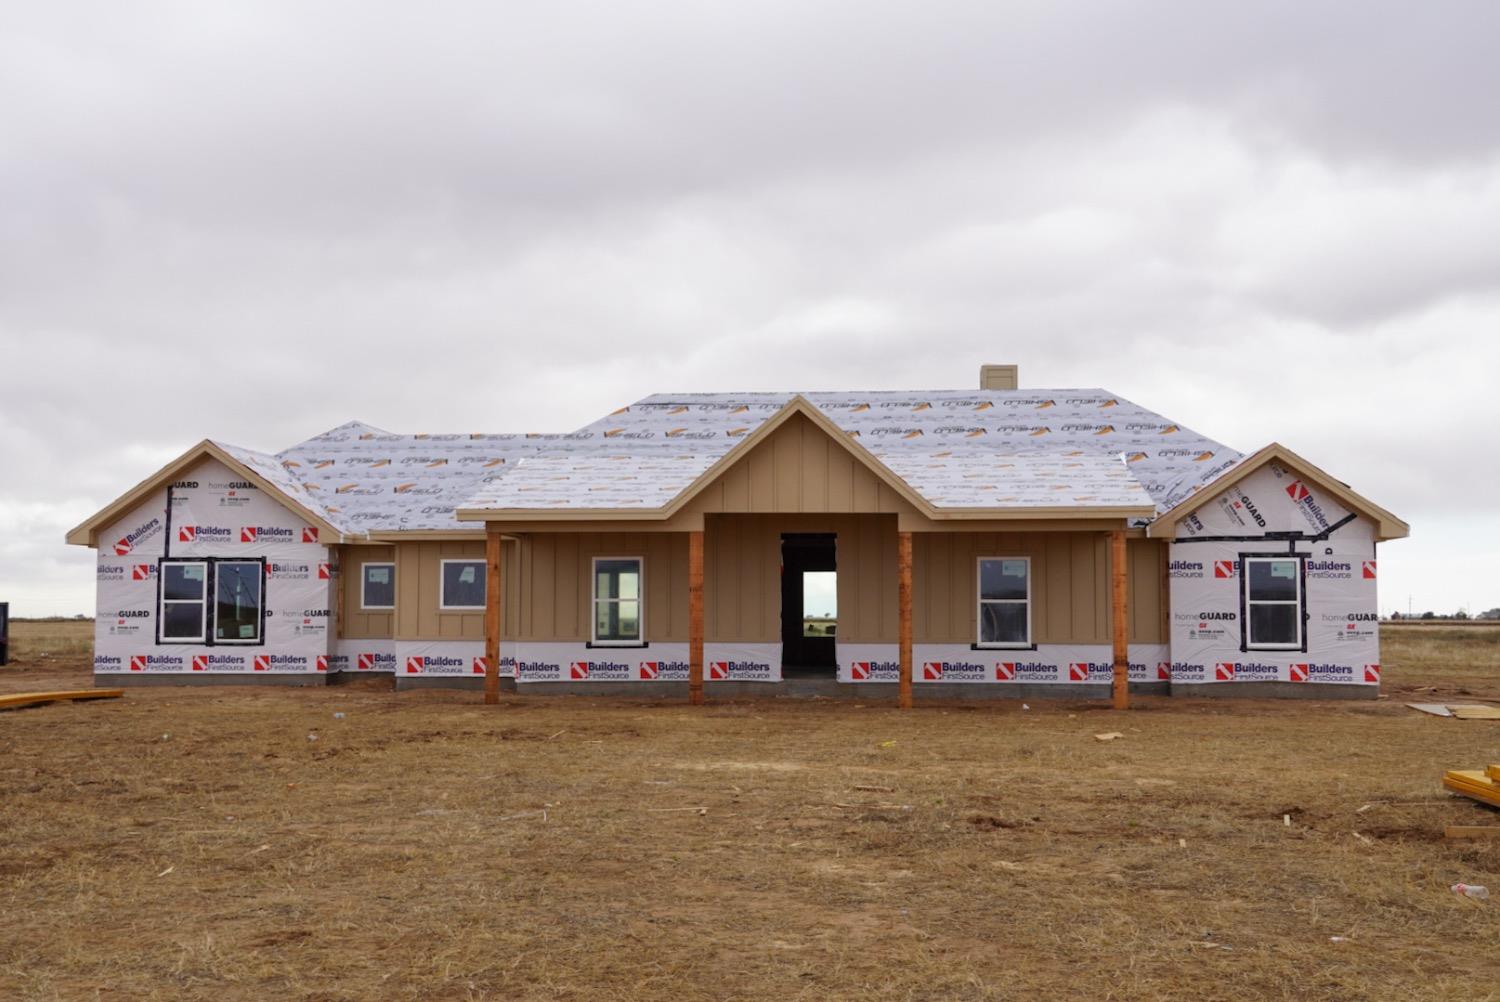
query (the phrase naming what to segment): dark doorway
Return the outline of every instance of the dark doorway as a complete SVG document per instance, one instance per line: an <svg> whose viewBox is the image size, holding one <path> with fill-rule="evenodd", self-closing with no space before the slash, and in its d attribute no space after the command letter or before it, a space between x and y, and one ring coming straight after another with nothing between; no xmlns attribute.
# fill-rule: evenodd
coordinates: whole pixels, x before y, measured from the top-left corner
<svg viewBox="0 0 1500 1002"><path fill-rule="evenodd" d="M836 672L837 591L836 586L836 535L831 533L782 535L782 662L784 674L830 675Z"/></svg>

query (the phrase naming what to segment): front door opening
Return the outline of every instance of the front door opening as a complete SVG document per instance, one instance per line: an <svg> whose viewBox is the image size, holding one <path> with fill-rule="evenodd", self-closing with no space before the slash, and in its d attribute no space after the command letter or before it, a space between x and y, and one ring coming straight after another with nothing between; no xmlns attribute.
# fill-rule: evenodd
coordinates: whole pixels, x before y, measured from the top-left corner
<svg viewBox="0 0 1500 1002"><path fill-rule="evenodd" d="M783 534L782 539L782 672L806 675L833 675L836 671L837 598L836 535L831 533L816 534Z"/></svg>

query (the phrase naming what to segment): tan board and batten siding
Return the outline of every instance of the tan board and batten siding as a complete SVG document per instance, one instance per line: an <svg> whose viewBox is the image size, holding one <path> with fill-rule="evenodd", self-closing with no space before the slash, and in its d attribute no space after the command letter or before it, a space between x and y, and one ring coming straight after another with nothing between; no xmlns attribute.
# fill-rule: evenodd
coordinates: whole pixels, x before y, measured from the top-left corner
<svg viewBox="0 0 1500 1002"><path fill-rule="evenodd" d="M683 533L641 532L597 533L553 532L528 534L516 549L505 554L507 572L505 617L501 636L532 641L575 641L591 639L592 562L595 557L638 557L643 558L645 637L649 642L688 641L688 537Z"/></svg>
<svg viewBox="0 0 1500 1002"><path fill-rule="evenodd" d="M485 559L485 544L482 538L471 541L415 541L396 544L397 580L397 595L394 637L401 639L432 640L484 640L484 613L482 609L469 612L448 612L440 610L440 561L446 559Z"/></svg>
<svg viewBox="0 0 1500 1002"><path fill-rule="evenodd" d="M915 509L830 435L801 414L796 413L707 486L683 508L690 513L913 513Z"/></svg>
<svg viewBox="0 0 1500 1002"><path fill-rule="evenodd" d="M388 639L394 636L394 611L372 612L362 609L361 596L364 565L368 563L393 563L395 559L395 546L343 546L339 558L343 598L339 631L341 637L352 639Z"/></svg>
<svg viewBox="0 0 1500 1002"><path fill-rule="evenodd" d="M894 516L783 515L767 516L710 516L705 537L705 634L707 641L773 643L781 640L781 534L833 532L837 537L839 637L848 643L895 643L897 639L896 529ZM1036 643L1110 643L1107 537L1098 532L914 534L914 637L919 642L972 643L976 638L977 559L982 556L1028 556L1032 559L1033 633ZM687 541L684 533L546 533L531 534L507 554L507 595L504 637L536 641L576 641L590 638L591 560L599 555L644 557L646 638L654 642L687 641ZM1133 538L1128 545L1131 642L1164 644L1167 635L1164 615L1165 543Z"/></svg>
<svg viewBox="0 0 1500 1002"><path fill-rule="evenodd" d="M1110 644L1109 557L1107 536L1096 532L1046 532L1042 533L916 533L913 537L913 629L916 642L974 642L977 636L978 559L982 557L1030 557L1033 641L1040 644ZM1127 545L1129 640L1135 643L1166 643L1167 634L1164 587L1167 548L1153 540L1131 539Z"/></svg>

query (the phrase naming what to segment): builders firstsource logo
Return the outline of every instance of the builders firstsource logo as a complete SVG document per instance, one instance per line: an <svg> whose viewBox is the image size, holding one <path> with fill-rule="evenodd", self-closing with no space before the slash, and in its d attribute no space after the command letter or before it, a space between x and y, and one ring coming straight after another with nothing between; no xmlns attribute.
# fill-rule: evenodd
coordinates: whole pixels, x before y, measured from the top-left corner
<svg viewBox="0 0 1500 1002"><path fill-rule="evenodd" d="M1173 578L1204 578L1204 564L1200 561L1178 560L1171 560L1168 565L1169 576Z"/></svg>
<svg viewBox="0 0 1500 1002"><path fill-rule="evenodd" d="M462 658L442 655L407 656L405 663L405 674L412 675L423 674L446 675L459 675L467 673L467 662Z"/></svg>
<svg viewBox="0 0 1500 1002"><path fill-rule="evenodd" d="M998 662L995 667L995 680L1003 682L1023 681L1050 682L1057 680L1058 669L1055 664L1036 661L1024 661L1022 662Z"/></svg>
<svg viewBox="0 0 1500 1002"><path fill-rule="evenodd" d="M300 655L260 654L253 657L252 670L258 672L301 672L308 671L311 667L308 656Z"/></svg>
<svg viewBox="0 0 1500 1002"><path fill-rule="evenodd" d="M571 661L569 671L569 679L575 681L593 680L606 681L629 680L632 676L632 669L628 663L604 660Z"/></svg>
<svg viewBox="0 0 1500 1002"><path fill-rule="evenodd" d="M638 661L637 668L637 679L648 681L681 681L688 680L690 673L690 667L688 661L672 660Z"/></svg>
<svg viewBox="0 0 1500 1002"><path fill-rule="evenodd" d="M239 654L215 654L193 655L191 661L191 671L196 672L229 671L241 672L247 669L247 657Z"/></svg>
<svg viewBox="0 0 1500 1002"><path fill-rule="evenodd" d="M93 660L93 670L97 673L105 673L120 672L125 670L124 660L118 656L104 655L96 655Z"/></svg>
<svg viewBox="0 0 1500 1002"><path fill-rule="evenodd" d="M516 664L516 676L519 681L562 681L562 663L540 660L532 661L518 660Z"/></svg>
<svg viewBox="0 0 1500 1002"><path fill-rule="evenodd" d="M1310 525L1319 530L1327 530L1330 526L1330 521L1308 487L1299 480L1294 480L1284 488L1287 494Z"/></svg>
<svg viewBox="0 0 1500 1002"><path fill-rule="evenodd" d="M1289 666L1289 679L1293 682L1350 683L1356 680L1354 666L1334 663L1294 663Z"/></svg>
<svg viewBox="0 0 1500 1002"><path fill-rule="evenodd" d="M395 654L385 653L366 652L356 654L356 671L395 671Z"/></svg>
<svg viewBox="0 0 1500 1002"><path fill-rule="evenodd" d="M248 544L262 542L291 542L294 538L293 530L286 528L262 526L242 526L240 530L239 539L242 544Z"/></svg>
<svg viewBox="0 0 1500 1002"><path fill-rule="evenodd" d="M187 524L176 527L176 538L179 543L224 543L231 540L233 533L229 528L222 526L202 524Z"/></svg>
<svg viewBox="0 0 1500 1002"><path fill-rule="evenodd" d="M142 655L132 655L129 660L129 671L134 672L178 672L185 669L185 661L182 656L165 654Z"/></svg>
<svg viewBox="0 0 1500 1002"><path fill-rule="evenodd" d="M854 681L899 681L900 668L899 661L855 661L850 663L850 678Z"/></svg>
<svg viewBox="0 0 1500 1002"><path fill-rule="evenodd" d="M919 677L921 681L983 681L987 679L986 667L979 663L963 661L928 661L923 663L922 670Z"/></svg>
<svg viewBox="0 0 1500 1002"><path fill-rule="evenodd" d="M1353 575L1353 565L1347 561L1329 560L1309 560L1306 564L1307 578L1312 579L1351 579Z"/></svg>
<svg viewBox="0 0 1500 1002"><path fill-rule="evenodd" d="M130 554L140 545L160 532L162 527L161 519L154 518L136 527L117 540L114 546L115 556L124 556Z"/></svg>
<svg viewBox="0 0 1500 1002"><path fill-rule="evenodd" d="M1234 681L1278 681L1281 676L1280 668L1274 664L1258 662L1238 662L1229 666L1231 670L1229 679L1218 679Z"/></svg>
<svg viewBox="0 0 1500 1002"><path fill-rule="evenodd" d="M709 664L708 679L712 681L729 680L768 680L772 678L772 665L768 662L749 660L739 660L737 661L716 661Z"/></svg>
<svg viewBox="0 0 1500 1002"><path fill-rule="evenodd" d="M1086 682L1112 679L1113 673L1113 666L1109 663L1099 662L1069 663L1067 678L1069 682Z"/></svg>

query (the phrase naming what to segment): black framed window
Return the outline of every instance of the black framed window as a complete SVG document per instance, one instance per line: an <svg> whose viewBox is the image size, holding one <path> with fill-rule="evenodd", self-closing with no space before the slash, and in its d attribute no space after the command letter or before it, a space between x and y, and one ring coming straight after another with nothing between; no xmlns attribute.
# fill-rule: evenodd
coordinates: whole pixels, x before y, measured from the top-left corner
<svg viewBox="0 0 1500 1002"><path fill-rule="evenodd" d="M161 643L202 643L207 639L209 562L203 560L163 561L159 566L159 635Z"/></svg>
<svg viewBox="0 0 1500 1002"><path fill-rule="evenodd" d="M216 643L258 644L262 639L263 599L265 573L261 561L219 561L214 566L215 587L214 638Z"/></svg>
<svg viewBox="0 0 1500 1002"><path fill-rule="evenodd" d="M266 564L263 558L245 559L211 558L161 558L158 563L158 603L157 640L163 644L240 645L263 645L266 614Z"/></svg>
<svg viewBox="0 0 1500 1002"><path fill-rule="evenodd" d="M361 610L387 611L394 609L395 601L395 564L388 562L370 562L362 565L361 584Z"/></svg>
<svg viewBox="0 0 1500 1002"><path fill-rule="evenodd" d="M643 636L643 559L638 557L595 557L593 561L593 643L597 645L639 645Z"/></svg>
<svg viewBox="0 0 1500 1002"><path fill-rule="evenodd" d="M487 568L485 560L463 560L452 559L440 561L440 609L446 611L467 611L484 610L486 601L486 584Z"/></svg>
<svg viewBox="0 0 1500 1002"><path fill-rule="evenodd" d="M1246 650L1302 650L1304 645L1304 588L1302 559L1297 555L1245 556L1241 559L1244 611L1244 642Z"/></svg>
<svg viewBox="0 0 1500 1002"><path fill-rule="evenodd" d="M1030 560L1026 557L983 557L978 560L978 646L984 648L1023 648L1030 646Z"/></svg>

